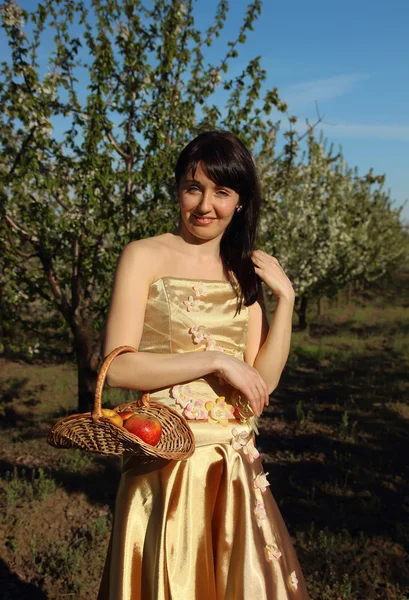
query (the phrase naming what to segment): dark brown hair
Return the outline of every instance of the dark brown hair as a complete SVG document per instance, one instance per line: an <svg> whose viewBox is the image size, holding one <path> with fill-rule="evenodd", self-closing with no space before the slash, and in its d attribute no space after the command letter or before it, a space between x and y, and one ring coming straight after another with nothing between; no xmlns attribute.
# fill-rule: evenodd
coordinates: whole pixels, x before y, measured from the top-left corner
<svg viewBox="0 0 409 600"><path fill-rule="evenodd" d="M230 132L209 131L199 135L188 144L180 154L175 169L176 184L178 188L183 176L187 173L194 175L199 163L208 178L218 185L224 185L236 191L239 195L241 210L235 212L233 217L222 237L220 251L224 266L229 270L233 272L240 286L239 310L243 302L247 307L256 301L259 291L260 281L255 272L251 257L254 247L259 217L261 196L256 168L250 152L237 136Z"/></svg>

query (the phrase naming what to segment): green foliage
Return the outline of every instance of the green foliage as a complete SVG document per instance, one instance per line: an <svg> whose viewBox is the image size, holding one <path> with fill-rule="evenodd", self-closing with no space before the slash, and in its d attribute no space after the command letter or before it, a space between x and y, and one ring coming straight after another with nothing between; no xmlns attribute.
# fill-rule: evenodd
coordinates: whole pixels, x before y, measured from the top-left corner
<svg viewBox="0 0 409 600"><path fill-rule="evenodd" d="M19 503L23 502L41 501L53 495L56 490L56 482L45 473L44 469L32 470L30 475L23 469L20 473L15 467L12 472L6 472L6 487L5 491L6 497L6 506L12 507Z"/></svg>
<svg viewBox="0 0 409 600"><path fill-rule="evenodd" d="M313 422L314 418L314 415L312 410L308 410L308 412L305 412L305 408L303 403L301 400L297 403L296 408L296 419L299 424L300 424L301 428L306 428L309 424Z"/></svg>
<svg viewBox="0 0 409 600"><path fill-rule="evenodd" d="M93 535L97 537L105 537L111 530L112 522L110 514L100 516L92 522L90 526L90 530Z"/></svg>
<svg viewBox="0 0 409 600"><path fill-rule="evenodd" d="M295 354L301 357L310 358L314 360L321 360L325 358L330 353L326 349L321 346L304 344L301 346L299 346L294 349Z"/></svg>
<svg viewBox="0 0 409 600"><path fill-rule="evenodd" d="M339 436L341 440L355 441L356 437L356 433L357 421L350 423L348 411L345 411L342 416L341 421L339 427Z"/></svg>
<svg viewBox="0 0 409 600"><path fill-rule="evenodd" d="M76 449L74 450L66 450L60 462L60 466L63 470L74 473L78 473L83 472L87 470L92 466L93 462L93 456L86 452Z"/></svg>
<svg viewBox="0 0 409 600"><path fill-rule="evenodd" d="M35 536L31 540L31 545L32 559L35 565L37 577L43 580L52 579L57 579L63 586L64 591L80 593L81 589L81 568L84 562L84 556L87 556L88 547L85 539L75 540L74 544L69 540L63 540L57 545L50 543L49 548L45 549L41 548L40 541Z"/></svg>
<svg viewBox="0 0 409 600"><path fill-rule="evenodd" d="M47 581L57 582L64 592L80 594L84 586L84 578L89 577L95 568L93 564L86 564L90 559L96 556L100 559L101 550L100 546L104 544L112 526L111 513L106 513L99 516L91 522L88 530L79 530L72 533L72 540L62 540L57 544L54 539L44 545L40 539L35 536L31 539L31 553L37 576L41 581Z"/></svg>

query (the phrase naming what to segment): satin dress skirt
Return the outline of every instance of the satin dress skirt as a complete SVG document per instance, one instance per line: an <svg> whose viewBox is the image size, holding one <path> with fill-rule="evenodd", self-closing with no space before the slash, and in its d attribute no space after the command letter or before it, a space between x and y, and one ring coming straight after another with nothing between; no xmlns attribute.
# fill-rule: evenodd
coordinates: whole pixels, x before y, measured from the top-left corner
<svg viewBox="0 0 409 600"><path fill-rule="evenodd" d="M309 598L301 570L288 532L269 488L263 485L263 470L259 457L252 462L240 451L233 449L231 427L192 420L191 426L195 436L196 448L194 455L185 461L160 461L143 470L133 456L125 457L116 503L113 528L99 593L98 600L305 600ZM238 429L250 431L246 425L237 424Z"/></svg>

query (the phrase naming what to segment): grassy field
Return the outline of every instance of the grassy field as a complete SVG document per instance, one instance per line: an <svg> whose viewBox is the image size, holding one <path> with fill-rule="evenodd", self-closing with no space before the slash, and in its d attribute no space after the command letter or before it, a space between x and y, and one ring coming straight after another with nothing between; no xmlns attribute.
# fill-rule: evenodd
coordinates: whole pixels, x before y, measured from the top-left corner
<svg viewBox="0 0 409 600"><path fill-rule="evenodd" d="M409 600L409 469L409 273L403 273L392 281L354 297L350 303L327 309L319 319L311 306L309 332L294 332L291 354L279 386L264 417L258 443L272 489L292 536L305 574L312 600ZM74 410L76 399L75 369L70 365L30 365L0 360L0 473L0 596L8 600L76 598L82 600L95 599L107 546L119 472L118 461L75 451L58 451L46 445L46 434L56 419ZM109 390L107 404L120 402L123 392Z"/></svg>

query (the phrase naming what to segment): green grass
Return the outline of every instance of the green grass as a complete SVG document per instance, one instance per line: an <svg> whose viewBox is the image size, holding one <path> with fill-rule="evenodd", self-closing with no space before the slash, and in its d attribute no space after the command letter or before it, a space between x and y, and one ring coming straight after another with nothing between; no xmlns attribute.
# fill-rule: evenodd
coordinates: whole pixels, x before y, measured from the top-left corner
<svg viewBox="0 0 409 600"><path fill-rule="evenodd" d="M59 462L59 467L71 473L82 473L87 471L92 468L94 463L94 459L93 455L82 451L78 449L73 450L66 450L62 453L61 459Z"/></svg>
<svg viewBox="0 0 409 600"><path fill-rule="evenodd" d="M51 477L47 476L41 467L37 470L32 470L30 474L23 469L19 472L15 466L12 472L9 471L5 473L5 480L4 493L6 500L6 504L7 508L12 508L22 502L28 502L41 501L51 496L53 496L56 490L56 483Z"/></svg>

